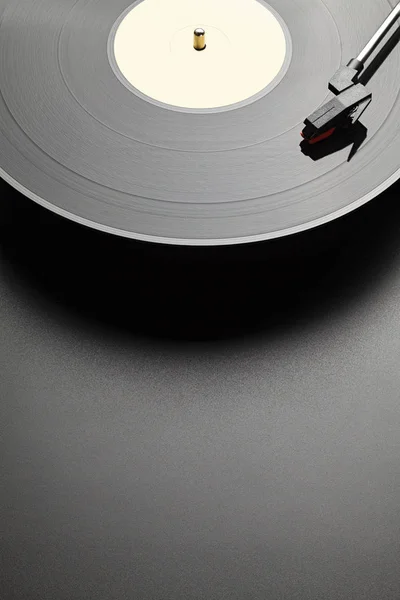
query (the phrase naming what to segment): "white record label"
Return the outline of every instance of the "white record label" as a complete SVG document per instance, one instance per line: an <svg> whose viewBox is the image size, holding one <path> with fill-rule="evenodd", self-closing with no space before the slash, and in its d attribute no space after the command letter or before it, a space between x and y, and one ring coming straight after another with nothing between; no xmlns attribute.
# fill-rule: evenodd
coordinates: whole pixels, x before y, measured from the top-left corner
<svg viewBox="0 0 400 600"><path fill-rule="evenodd" d="M144 0L134 6L123 18L117 29L114 42L114 54L116 63L124 78L135 88L147 96L165 104L187 108L214 108L232 105L252 97L271 84L283 67L287 51L285 35L279 20L266 4L253 0ZM204 28L206 47L203 51L194 50L193 37L195 28Z"/></svg>

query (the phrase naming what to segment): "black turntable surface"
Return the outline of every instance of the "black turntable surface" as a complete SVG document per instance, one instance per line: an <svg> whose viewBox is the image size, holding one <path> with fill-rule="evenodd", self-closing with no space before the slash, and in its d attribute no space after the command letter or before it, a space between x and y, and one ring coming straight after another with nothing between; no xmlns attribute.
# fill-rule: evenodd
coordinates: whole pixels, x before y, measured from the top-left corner
<svg viewBox="0 0 400 600"><path fill-rule="evenodd" d="M397 600L400 596L400 479L400 220L398 185L355 212L318 229L278 243L266 242L256 247L225 248L223 254L184 254L166 246L161 249L87 230L50 213L2 185L0 300L2 531L1 597L7 600L218 600L227 599L282 600Z"/></svg>

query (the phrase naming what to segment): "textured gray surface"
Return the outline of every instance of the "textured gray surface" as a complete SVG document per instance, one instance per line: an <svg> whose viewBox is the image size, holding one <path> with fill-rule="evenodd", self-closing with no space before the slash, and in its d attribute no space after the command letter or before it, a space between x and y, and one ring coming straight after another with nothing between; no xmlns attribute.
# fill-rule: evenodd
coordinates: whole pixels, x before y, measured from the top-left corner
<svg viewBox="0 0 400 600"><path fill-rule="evenodd" d="M289 253L289 264L297 260L295 274L285 267L284 246L258 246L246 256L233 249L219 260L170 254L138 245L115 247L115 239L59 221L16 194L1 202L0 261L0 371L2 594L3 600L233 600L397 600L400 596L400 212L397 189L322 231L319 241L300 237ZM161 322L170 335L182 328L188 339L160 339ZM212 323L202 341L189 341L198 325L204 334L206 322ZM270 268L274 259L279 275Z"/></svg>
<svg viewBox="0 0 400 600"><path fill-rule="evenodd" d="M390 11L389 0L271 0L270 4L280 15L289 29L293 46L292 59L285 77L272 91L250 104L220 113L191 114L154 105L131 93L116 77L108 60L107 43L112 26L131 2L127 0L62 0L0 0L0 169L3 176L31 198L70 218L130 237L174 239L178 243L223 243L230 239L269 238L331 219L365 202L398 174L399 120L398 82L400 77L400 52L393 52L369 82L374 100L363 120L368 130L368 139L349 165L349 147L315 162L300 152L299 145L303 121L327 96L327 82L339 65L356 55Z"/></svg>

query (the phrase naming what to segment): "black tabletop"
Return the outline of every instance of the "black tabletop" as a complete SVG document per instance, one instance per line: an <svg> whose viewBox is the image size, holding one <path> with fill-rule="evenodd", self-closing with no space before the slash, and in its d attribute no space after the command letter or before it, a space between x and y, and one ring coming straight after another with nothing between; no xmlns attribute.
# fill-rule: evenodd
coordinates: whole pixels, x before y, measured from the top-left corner
<svg viewBox="0 0 400 600"><path fill-rule="evenodd" d="M52 215L2 184L0 239L0 383L1 461L2 597L11 600L204 600L284 600L397 600L400 596L400 186L394 187L358 211L320 229L287 239L258 245L210 249L189 249L136 243L86 229Z"/></svg>

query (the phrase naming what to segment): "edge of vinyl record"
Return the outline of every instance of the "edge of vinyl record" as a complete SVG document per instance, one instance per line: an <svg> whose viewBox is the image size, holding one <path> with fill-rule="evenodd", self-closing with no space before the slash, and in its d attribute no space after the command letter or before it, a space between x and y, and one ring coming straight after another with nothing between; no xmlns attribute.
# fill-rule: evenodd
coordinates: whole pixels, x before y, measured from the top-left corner
<svg viewBox="0 0 400 600"><path fill-rule="evenodd" d="M19 183L0 167L0 177L6 182L29 199L58 215L80 224L102 232L139 241L169 245L192 246L222 246L261 242L300 233L327 223L343 216L364 205L394 184L400 177L400 168L395 171L388 179L358 200L336 211L312 221L295 226L267 233L231 238L202 238L186 239L144 234L113 228L79 216L60 208L45 200Z"/></svg>

